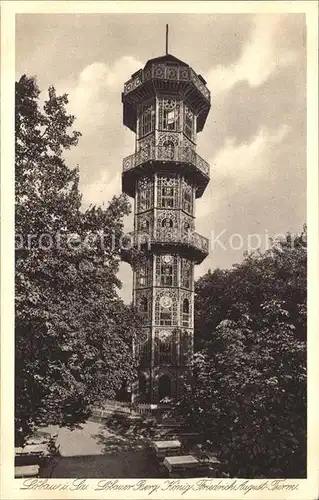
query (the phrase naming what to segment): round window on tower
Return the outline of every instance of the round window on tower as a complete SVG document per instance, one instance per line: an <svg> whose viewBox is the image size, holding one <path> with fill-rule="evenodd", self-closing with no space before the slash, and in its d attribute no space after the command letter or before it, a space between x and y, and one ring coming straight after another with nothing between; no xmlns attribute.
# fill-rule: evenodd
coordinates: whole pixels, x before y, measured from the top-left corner
<svg viewBox="0 0 319 500"><path fill-rule="evenodd" d="M160 330L159 335L159 340L162 342L164 342L170 339L171 335L171 333L169 331L165 330Z"/></svg>
<svg viewBox="0 0 319 500"><path fill-rule="evenodd" d="M163 308L167 309L171 307L172 305L172 300L170 296L164 295L160 300L160 304Z"/></svg>

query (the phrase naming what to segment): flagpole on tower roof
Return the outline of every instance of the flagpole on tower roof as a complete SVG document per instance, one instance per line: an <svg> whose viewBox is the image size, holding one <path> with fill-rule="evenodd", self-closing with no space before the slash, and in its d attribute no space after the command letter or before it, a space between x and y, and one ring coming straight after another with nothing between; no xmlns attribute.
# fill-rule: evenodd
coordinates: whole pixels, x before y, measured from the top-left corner
<svg viewBox="0 0 319 500"><path fill-rule="evenodd" d="M168 24L166 24L166 56L168 53Z"/></svg>

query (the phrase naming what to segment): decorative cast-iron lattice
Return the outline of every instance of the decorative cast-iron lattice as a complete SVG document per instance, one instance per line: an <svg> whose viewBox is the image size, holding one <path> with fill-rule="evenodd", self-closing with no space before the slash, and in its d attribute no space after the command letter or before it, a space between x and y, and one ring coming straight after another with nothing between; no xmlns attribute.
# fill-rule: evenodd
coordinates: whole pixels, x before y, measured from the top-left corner
<svg viewBox="0 0 319 500"><path fill-rule="evenodd" d="M157 291L155 301L155 324L163 326L176 326L178 318L177 313L177 306L178 302L177 297L177 290L169 290L165 290Z"/></svg>
<svg viewBox="0 0 319 500"><path fill-rule="evenodd" d="M153 205L153 179L149 177L141 177L137 182L137 212L141 212L150 209Z"/></svg>
<svg viewBox="0 0 319 500"><path fill-rule="evenodd" d="M139 106L138 119L138 134L140 138L146 136L151 132L155 130L155 116L156 118L155 109L155 101L151 99L151 101L144 103Z"/></svg>
<svg viewBox="0 0 319 500"><path fill-rule="evenodd" d="M154 161L171 161L175 163L188 164L192 165L205 175L209 177L209 164L204 159L200 157L192 147L188 147L180 146L172 148L173 147L159 146L152 146L149 148L138 151L123 159L123 171L125 172L151 160Z"/></svg>
<svg viewBox="0 0 319 500"><path fill-rule="evenodd" d="M152 286L152 257L149 257L137 265L136 274L136 288L142 288Z"/></svg>

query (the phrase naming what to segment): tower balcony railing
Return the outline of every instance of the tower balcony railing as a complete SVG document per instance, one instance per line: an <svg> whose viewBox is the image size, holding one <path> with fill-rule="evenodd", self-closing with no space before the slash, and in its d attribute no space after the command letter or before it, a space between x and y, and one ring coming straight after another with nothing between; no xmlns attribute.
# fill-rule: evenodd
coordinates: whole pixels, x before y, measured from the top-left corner
<svg viewBox="0 0 319 500"><path fill-rule="evenodd" d="M209 240L205 237L191 230L188 231L175 229L161 228L156 228L155 234L149 233L146 231L133 231L126 234L127 241L125 244L125 249L128 250L134 247L140 249L145 246L151 247L152 244L180 244L195 248L201 252L208 254L209 250Z"/></svg>
<svg viewBox="0 0 319 500"><path fill-rule="evenodd" d="M128 94L150 79L155 79L168 80L180 82L192 82L203 96L204 96L206 100L210 101L210 91L192 68L184 66L171 66L163 64L153 64L139 71L129 80L124 85L124 95Z"/></svg>
<svg viewBox="0 0 319 500"><path fill-rule="evenodd" d="M151 146L136 152L123 159L123 172L126 172L149 161L167 161L184 164L192 164L207 177L209 177L209 172L210 168L207 162L197 154L195 150L189 147L178 147L156 146Z"/></svg>

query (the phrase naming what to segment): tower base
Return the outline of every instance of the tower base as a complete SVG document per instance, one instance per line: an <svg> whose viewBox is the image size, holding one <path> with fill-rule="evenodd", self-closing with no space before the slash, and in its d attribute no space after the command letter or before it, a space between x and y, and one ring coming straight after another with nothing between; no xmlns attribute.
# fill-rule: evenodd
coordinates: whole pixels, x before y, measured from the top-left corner
<svg viewBox="0 0 319 500"><path fill-rule="evenodd" d="M192 382L192 374L190 366L178 367L170 367L160 366L157 367L141 369L139 372L138 378L133 385L132 392L132 403L149 403L154 404L174 402L179 400L185 393Z"/></svg>

